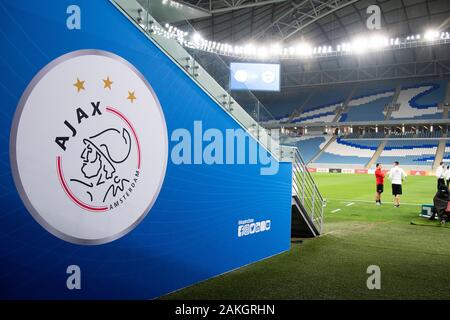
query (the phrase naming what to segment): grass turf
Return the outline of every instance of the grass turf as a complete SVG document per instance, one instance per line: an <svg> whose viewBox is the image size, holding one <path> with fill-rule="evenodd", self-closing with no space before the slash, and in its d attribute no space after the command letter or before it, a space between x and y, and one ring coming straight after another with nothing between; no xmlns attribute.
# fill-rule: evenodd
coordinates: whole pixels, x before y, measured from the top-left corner
<svg viewBox="0 0 450 320"><path fill-rule="evenodd" d="M400 208L393 208L390 186L386 183L381 206L375 206L373 199L375 190L374 176L370 175L316 174L314 176L327 202L323 235L319 238L305 240L301 243L293 242L290 251L190 287L163 297L163 299L450 299L450 228L432 228L412 225L410 221L417 220L421 204L431 203L436 186L436 181L434 177L409 176L404 186ZM378 265L381 269L381 290L368 290L366 284L368 275L366 271L369 265Z"/></svg>

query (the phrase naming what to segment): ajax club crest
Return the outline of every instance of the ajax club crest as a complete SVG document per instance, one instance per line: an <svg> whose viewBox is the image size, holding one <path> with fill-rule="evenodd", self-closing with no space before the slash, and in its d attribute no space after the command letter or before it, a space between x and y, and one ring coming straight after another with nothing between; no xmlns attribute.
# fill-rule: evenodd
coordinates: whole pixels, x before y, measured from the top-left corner
<svg viewBox="0 0 450 320"><path fill-rule="evenodd" d="M67 241L79 244L99 244L112 241L131 231L147 214L157 197L164 178L167 160L167 131L163 114L156 96L142 75L128 62L112 53L94 50L82 50L63 55L46 66L31 82L21 99L15 117L11 135L11 162L15 181L23 202L36 220L51 233Z"/></svg>

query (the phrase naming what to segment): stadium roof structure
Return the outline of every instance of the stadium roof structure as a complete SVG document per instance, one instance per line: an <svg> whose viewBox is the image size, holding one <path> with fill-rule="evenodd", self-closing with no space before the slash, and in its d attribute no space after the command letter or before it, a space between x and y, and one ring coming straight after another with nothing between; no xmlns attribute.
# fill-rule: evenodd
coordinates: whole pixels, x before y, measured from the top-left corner
<svg viewBox="0 0 450 320"><path fill-rule="evenodd" d="M282 42L285 46L302 41L308 42L315 46L327 45L334 46L360 35L371 32L366 28L366 21L369 16L366 11L368 6L376 4L381 8L381 31L389 37L405 37L424 32L429 29L448 31L450 24L450 1L446 0L185 0L180 2L204 12L205 17L190 20L189 23L207 40L233 44ZM290 59L282 61L282 87L289 87L401 78L441 76L450 76L450 44L436 45L398 48L375 53L368 53L360 55L351 55L320 57L309 59Z"/></svg>

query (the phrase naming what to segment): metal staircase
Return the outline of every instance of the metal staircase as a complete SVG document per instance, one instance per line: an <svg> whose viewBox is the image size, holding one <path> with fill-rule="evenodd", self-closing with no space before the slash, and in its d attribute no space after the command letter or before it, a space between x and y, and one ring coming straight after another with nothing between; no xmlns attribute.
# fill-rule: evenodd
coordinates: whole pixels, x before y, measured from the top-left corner
<svg viewBox="0 0 450 320"><path fill-rule="evenodd" d="M313 178L307 168L305 162L297 148L294 148L294 159L292 163L293 171L293 183L292 206L292 236L309 237L314 237L319 235L322 233L323 223L323 213L326 202L322 196Z"/></svg>

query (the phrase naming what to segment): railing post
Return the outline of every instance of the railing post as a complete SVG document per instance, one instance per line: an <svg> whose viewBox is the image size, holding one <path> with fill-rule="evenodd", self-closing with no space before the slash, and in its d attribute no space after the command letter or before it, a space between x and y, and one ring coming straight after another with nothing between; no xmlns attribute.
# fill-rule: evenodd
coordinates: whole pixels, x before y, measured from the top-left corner
<svg viewBox="0 0 450 320"><path fill-rule="evenodd" d="M302 204L304 207L305 203L305 173L303 168L302 170Z"/></svg>
<svg viewBox="0 0 450 320"><path fill-rule="evenodd" d="M259 122L260 124L260 106L259 101L258 99L257 104L256 116L257 118L257 135L259 141L260 138L260 127Z"/></svg>
<svg viewBox="0 0 450 320"><path fill-rule="evenodd" d="M324 204L322 201L321 211L320 226L320 234L322 234L323 228L323 218Z"/></svg>
<svg viewBox="0 0 450 320"><path fill-rule="evenodd" d="M314 189L314 192L312 194L312 210L311 217L314 224L314 218L315 214L314 216L315 210L315 195L316 193Z"/></svg>

